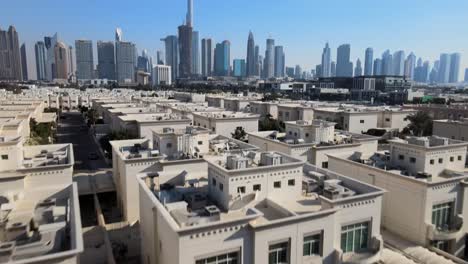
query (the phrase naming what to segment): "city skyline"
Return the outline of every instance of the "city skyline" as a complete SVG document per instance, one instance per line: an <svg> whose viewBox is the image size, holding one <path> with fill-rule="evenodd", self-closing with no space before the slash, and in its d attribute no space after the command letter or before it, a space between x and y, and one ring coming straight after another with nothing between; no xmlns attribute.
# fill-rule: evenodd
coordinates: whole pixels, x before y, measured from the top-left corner
<svg viewBox="0 0 468 264"><path fill-rule="evenodd" d="M369 1L363 1L351 7L357 9L362 6L367 6L364 10L366 18L358 19L355 14L348 14L344 11L350 3L342 3L334 17L324 17L320 14L312 19L300 15L307 6L313 6L318 10L330 10L334 4L316 3L312 4L305 1L297 0L297 4L279 3L271 9L271 15L295 16L285 22L270 19L267 24L262 22L262 0L251 4L250 10L244 10L243 20L233 23L235 19L228 16L221 16L217 10L241 10L244 0L233 3L219 3L212 1L194 1L194 22L197 26L201 38L212 38L215 43L228 39L231 43L231 58L245 59L247 37L249 30L253 32L256 41L260 46L260 55L265 53L265 40L270 37L281 43L287 56L286 66L293 67L298 64L305 70L315 69L315 65L320 64L322 47L329 41L332 57L332 61L336 61L336 50L338 46L347 43L351 44L351 62L355 62L358 58L363 62L366 47L374 48L374 58L388 49L393 53L403 49L407 55L412 52L419 58L433 62L438 59L441 53L461 53L460 77L468 64L465 57L468 41L458 33L466 20L461 9L468 4L461 1L449 7L436 3L426 3L424 7L415 3L406 3L408 10L399 10L401 14L399 21L392 21L389 17L376 15L388 7L388 3L378 5ZM111 17L95 10L102 10L104 3L75 6L75 4L47 3L40 5L32 2L30 10L39 10L50 8L64 11L56 13L56 19L65 23L56 23L49 17L36 14L36 20L24 19L28 14L20 3L9 3L5 5L7 13L1 26L5 28L12 23L20 34L20 43L26 43L28 58L28 67L31 77L35 77L34 45L36 41L43 40L43 36L52 35L57 32L64 43L71 44L80 39L88 39L94 42L111 40L116 27L122 27L125 40L134 42L139 50L148 49L151 56L156 57L156 50L165 50L161 39L168 35L177 35L177 27L186 17L188 3L184 0L179 0L166 5L159 1L144 3L145 9L134 7L125 7L118 2L114 8L116 13L125 11L129 14L123 17L115 16ZM74 8L82 9L86 7L89 11L89 16L83 17L62 14ZM337 20L344 21L350 18L356 19L357 26L350 30ZM320 30L311 31L309 28L322 18ZM397 37L388 38L388 30L399 30ZM149 15L147 8L158 5L158 9L151 11L155 14ZM90 22L104 19L109 22L94 25ZM430 41L432 45L420 45L421 40ZM411 13L416 7L420 8L420 15ZM428 16L436 25L428 27ZM366 23L373 18L378 20L373 25ZM288 30L289 26L294 26L296 30ZM386 25L378 31L377 26ZM408 30L405 25L412 25Z"/></svg>

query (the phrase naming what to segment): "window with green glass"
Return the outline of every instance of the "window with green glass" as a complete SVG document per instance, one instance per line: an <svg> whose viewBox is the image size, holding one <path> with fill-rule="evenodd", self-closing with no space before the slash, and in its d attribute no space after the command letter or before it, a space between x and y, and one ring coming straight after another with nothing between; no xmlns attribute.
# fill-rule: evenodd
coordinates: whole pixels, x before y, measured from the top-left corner
<svg viewBox="0 0 468 264"><path fill-rule="evenodd" d="M358 252L368 248L369 234L369 223L367 222L366 222L345 226L342 227L341 236L341 248L344 253L349 252Z"/></svg>
<svg viewBox="0 0 468 264"><path fill-rule="evenodd" d="M320 233L318 234L312 235L304 237L303 248L303 256L321 255L321 235Z"/></svg>
<svg viewBox="0 0 468 264"><path fill-rule="evenodd" d="M289 243L287 242L281 242L283 243L274 244L269 246L269 264L288 264L289 262Z"/></svg>
<svg viewBox="0 0 468 264"><path fill-rule="evenodd" d="M202 259L196 260L195 264L240 264L240 255L239 250L235 252L228 253L217 255L219 256L214 256Z"/></svg>
<svg viewBox="0 0 468 264"><path fill-rule="evenodd" d="M448 229L452 220L454 202L447 202L449 203L445 203L434 205L432 211L432 224L441 229Z"/></svg>

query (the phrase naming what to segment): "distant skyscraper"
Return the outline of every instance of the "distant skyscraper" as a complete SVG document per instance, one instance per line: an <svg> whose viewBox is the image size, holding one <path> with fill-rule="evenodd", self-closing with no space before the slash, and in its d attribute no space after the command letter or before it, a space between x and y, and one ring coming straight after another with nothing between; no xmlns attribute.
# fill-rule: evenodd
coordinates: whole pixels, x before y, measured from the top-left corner
<svg viewBox="0 0 468 264"><path fill-rule="evenodd" d="M99 80L100 79L116 80L115 69L116 71L115 58L115 53L114 42L111 41L107 42L97 41L97 46L98 64L97 67Z"/></svg>
<svg viewBox="0 0 468 264"><path fill-rule="evenodd" d="M416 60L416 57L413 52L411 52L406 59L405 64L405 68L404 73L405 77L410 79L413 80L414 80Z"/></svg>
<svg viewBox="0 0 468 264"><path fill-rule="evenodd" d="M202 53L201 51L202 60L201 58L202 64L202 75L206 77L208 76L212 76L213 68L213 43L212 39L208 38L209 39L202 39Z"/></svg>
<svg viewBox="0 0 468 264"><path fill-rule="evenodd" d="M464 82L467 83L468 83L468 68L465 69Z"/></svg>
<svg viewBox="0 0 468 264"><path fill-rule="evenodd" d="M373 74L374 76L383 75L382 68L382 60L378 58L374 60L373 70Z"/></svg>
<svg viewBox="0 0 468 264"><path fill-rule="evenodd" d="M69 74L69 70L68 53L67 46L62 42L57 42L55 46L55 55L56 75L56 79L68 79Z"/></svg>
<svg viewBox="0 0 468 264"><path fill-rule="evenodd" d="M324 72L322 68L323 68L321 64L317 64L315 69L316 75L315 74L314 78L318 78L323 77L322 75ZM330 77L329 75L328 77Z"/></svg>
<svg viewBox="0 0 468 264"><path fill-rule="evenodd" d="M450 79L451 58L451 55L449 54L441 54L440 56L440 60L438 70L439 79L438 77L438 83L444 83L442 84L449 83Z"/></svg>
<svg viewBox="0 0 468 264"><path fill-rule="evenodd" d="M176 80L179 75L178 76L179 62L179 49L178 40L177 36L171 35L161 40L165 42L165 53L166 59L165 61L166 65L171 66L171 70L172 80Z"/></svg>
<svg viewBox="0 0 468 264"><path fill-rule="evenodd" d="M57 70L56 72L55 57L55 46L58 41L58 37L57 32L54 36L50 37L44 37L44 41L46 49L46 70L47 80L51 81L56 78Z"/></svg>
<svg viewBox="0 0 468 264"><path fill-rule="evenodd" d="M395 52L393 56L393 60L392 64L393 68L393 74L399 76L404 76L405 55L404 51L400 50L400 51Z"/></svg>
<svg viewBox="0 0 468 264"><path fill-rule="evenodd" d="M252 32L249 32L247 47L247 53L246 62L247 62L246 66L247 76L255 76L256 74L256 59L255 55L256 55L255 47L256 49L255 44L254 37Z"/></svg>
<svg viewBox="0 0 468 264"><path fill-rule="evenodd" d="M156 62L157 65L164 65L165 63L165 61L164 56L162 51L158 50L156 54L157 54L156 57L157 61Z"/></svg>
<svg viewBox="0 0 468 264"><path fill-rule="evenodd" d="M356 64L356 66L354 72L354 76L362 76L362 67L360 59L357 59Z"/></svg>
<svg viewBox="0 0 468 264"><path fill-rule="evenodd" d="M387 50L383 53L382 58L382 68L380 76L381 75L394 75L393 60L393 58L389 50Z"/></svg>
<svg viewBox="0 0 468 264"><path fill-rule="evenodd" d="M196 75L200 75L201 74L200 67L200 47L199 32L197 31L193 31L192 34L192 73Z"/></svg>
<svg viewBox="0 0 468 264"><path fill-rule="evenodd" d="M137 70L149 73L151 72L152 65L151 67L150 63L149 58L146 50L143 50L142 55L137 57Z"/></svg>
<svg viewBox="0 0 468 264"><path fill-rule="evenodd" d="M18 34L14 26L10 26L7 32L0 29L0 80L17 80L21 81L23 78L22 76L21 59L19 40Z"/></svg>
<svg viewBox="0 0 468 264"><path fill-rule="evenodd" d="M93 79L94 71L94 65L92 41L90 40L75 40L76 63L76 76L78 80L88 80Z"/></svg>
<svg viewBox="0 0 468 264"><path fill-rule="evenodd" d="M27 58L27 56L26 47L24 43L21 46L21 60L22 74L23 80L27 81L28 79L29 81L28 75Z"/></svg>
<svg viewBox="0 0 468 264"><path fill-rule="evenodd" d="M285 76L290 78L294 78L295 76L295 68L293 67L286 67L285 70Z"/></svg>
<svg viewBox="0 0 468 264"><path fill-rule="evenodd" d="M230 74L230 42L226 40L221 43L216 44L215 53L215 61L214 65L215 71L216 76L229 76Z"/></svg>
<svg viewBox="0 0 468 264"><path fill-rule="evenodd" d="M115 46L116 54L116 78L119 83L126 83L131 82L131 83L135 82L135 71L136 49L135 44L129 42L125 42L121 41L116 43L116 48Z"/></svg>
<svg viewBox="0 0 468 264"><path fill-rule="evenodd" d="M454 53L450 55L450 67L449 82L452 83L456 83L459 81L460 63L461 57L460 53Z"/></svg>
<svg viewBox="0 0 468 264"><path fill-rule="evenodd" d="M245 77L246 75L246 61L243 59L235 59L233 62L233 76L236 77Z"/></svg>
<svg viewBox="0 0 468 264"><path fill-rule="evenodd" d="M296 65L295 70L295 78L297 79L301 79L302 75L302 69L300 65Z"/></svg>
<svg viewBox="0 0 468 264"><path fill-rule="evenodd" d="M353 73L353 69L352 65L350 61L350 48L351 50L350 44L343 44L338 47L337 52L336 72L336 76L339 77L352 77Z"/></svg>
<svg viewBox="0 0 468 264"><path fill-rule="evenodd" d="M115 35L115 41L118 42L122 41L123 40L123 36L122 29L120 28L116 28Z"/></svg>
<svg viewBox="0 0 468 264"><path fill-rule="evenodd" d="M187 0L187 11L186 20L187 26L193 27L193 0Z"/></svg>
<svg viewBox="0 0 468 264"><path fill-rule="evenodd" d="M274 66L275 66L274 76L278 78L281 78L285 76L285 56L283 46L275 46Z"/></svg>
<svg viewBox="0 0 468 264"><path fill-rule="evenodd" d="M257 76L261 76L262 68L262 59L260 53L260 49L258 45L256 45L255 48L254 58L255 70L254 68L255 74L253 75Z"/></svg>
<svg viewBox="0 0 468 264"><path fill-rule="evenodd" d="M71 75L75 75L74 52L74 50L72 46L68 46L68 48L67 52L68 56L67 61L68 59L68 74Z"/></svg>
<svg viewBox="0 0 468 264"><path fill-rule="evenodd" d="M187 25L182 25L178 27L179 41L179 52L180 56L179 67L179 77L186 78L192 76L192 27Z"/></svg>
<svg viewBox="0 0 468 264"><path fill-rule="evenodd" d="M43 41L39 41L35 44L36 69L37 80L46 80L47 77L46 72L46 50L45 45Z"/></svg>
<svg viewBox="0 0 468 264"><path fill-rule="evenodd" d="M331 75L331 51L327 42L326 45L324 49L323 50L320 71L316 71L317 74L321 77L330 77Z"/></svg>
<svg viewBox="0 0 468 264"><path fill-rule="evenodd" d="M417 64L418 66L415 68L414 79L416 82L425 83L427 82L429 74L429 68L430 66L429 61L425 61L423 65L422 60L420 57Z"/></svg>
<svg viewBox="0 0 468 264"><path fill-rule="evenodd" d="M329 77L336 77L336 64L333 60L331 63L331 72Z"/></svg>
<svg viewBox="0 0 468 264"><path fill-rule="evenodd" d="M371 48L367 48L365 52L365 60L364 71L364 75L368 76L372 75L373 69L373 49Z"/></svg>
<svg viewBox="0 0 468 264"><path fill-rule="evenodd" d="M268 79L268 78L272 78L274 75L274 69L275 71L274 64L274 39L267 39L266 43L266 47L264 65L264 77Z"/></svg>

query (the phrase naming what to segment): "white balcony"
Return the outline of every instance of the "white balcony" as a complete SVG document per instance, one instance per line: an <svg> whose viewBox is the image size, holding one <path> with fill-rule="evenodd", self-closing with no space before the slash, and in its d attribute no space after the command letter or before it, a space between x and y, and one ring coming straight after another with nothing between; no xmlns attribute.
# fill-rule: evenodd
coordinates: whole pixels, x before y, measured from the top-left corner
<svg viewBox="0 0 468 264"><path fill-rule="evenodd" d="M337 257L336 259L336 263L351 264L369 264L378 263L381 259L381 254L383 247L383 241L381 236L371 238L369 248L366 250L358 252L351 252L343 253L341 249L336 250L335 253Z"/></svg>
<svg viewBox="0 0 468 264"><path fill-rule="evenodd" d="M456 215L453 220L451 224L443 228L439 228L432 224L426 224L427 228L427 236L429 240L444 240L442 241L448 240L452 240L457 238L463 233L462 229L463 225L463 219L462 215Z"/></svg>

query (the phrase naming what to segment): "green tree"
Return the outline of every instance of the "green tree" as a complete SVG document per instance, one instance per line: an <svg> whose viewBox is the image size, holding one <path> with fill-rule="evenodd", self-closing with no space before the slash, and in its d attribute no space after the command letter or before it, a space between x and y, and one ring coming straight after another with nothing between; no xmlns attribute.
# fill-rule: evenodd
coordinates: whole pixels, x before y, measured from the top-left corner
<svg viewBox="0 0 468 264"><path fill-rule="evenodd" d="M237 127L235 131L233 132L235 133L231 133L232 137L233 138L238 140L245 141L246 139L247 134L244 129L243 127Z"/></svg>
<svg viewBox="0 0 468 264"><path fill-rule="evenodd" d="M413 115L409 115L407 118L410 122L406 128L405 130L401 133L406 134L410 133L411 135L418 136L428 136L432 135L433 118L426 112L420 111Z"/></svg>
<svg viewBox="0 0 468 264"><path fill-rule="evenodd" d="M259 123L259 130L262 131L269 131L273 130L281 132L284 132L285 130L285 124L282 122L275 119L269 114L267 114L264 119L260 120Z"/></svg>
<svg viewBox="0 0 468 264"><path fill-rule="evenodd" d="M99 117L99 116L96 110L94 109L89 109L87 112L88 123L94 125L95 125Z"/></svg>

